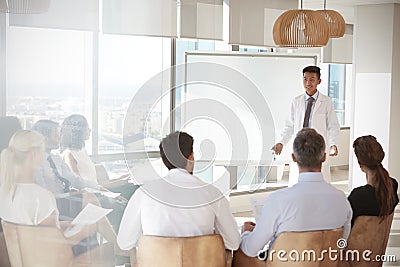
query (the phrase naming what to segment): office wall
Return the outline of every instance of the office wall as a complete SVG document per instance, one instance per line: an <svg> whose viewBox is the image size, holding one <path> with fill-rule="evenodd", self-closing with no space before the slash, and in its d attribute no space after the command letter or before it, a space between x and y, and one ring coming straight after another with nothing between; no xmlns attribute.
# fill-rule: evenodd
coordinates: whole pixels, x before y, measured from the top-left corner
<svg viewBox="0 0 400 267"><path fill-rule="evenodd" d="M0 12L0 115L3 116L6 114L6 14Z"/></svg>
<svg viewBox="0 0 400 267"><path fill-rule="evenodd" d="M399 4L382 4L380 5L365 5L356 7L356 19L354 59L354 76L355 81L354 94L354 110L351 139L368 134L374 135L382 145L386 155L382 163L389 171L393 177L400 177L400 168L398 162L398 152L400 148L400 143L397 139L400 133L400 122L398 118L400 111L400 97L399 90L400 82L398 77L399 69L399 51L400 47L399 34L400 29L399 20ZM357 162L353 156L350 188L352 188L365 184L365 175L361 172Z"/></svg>
<svg viewBox="0 0 400 267"><path fill-rule="evenodd" d="M390 149L387 154L389 160L388 165L390 169L391 174L398 179L400 179L400 166L399 162L400 140L400 120L397 114L400 114L400 107L399 103L400 99L400 36L400 4L396 4L394 7L394 20L393 39L392 72L393 74L391 88L392 86L391 94L390 113L395 115L391 116L390 126L391 124L389 135Z"/></svg>
<svg viewBox="0 0 400 267"><path fill-rule="evenodd" d="M338 144L337 144L339 152L338 156L334 157L331 157L331 166L334 167L347 168L349 164L349 153L353 153L350 147L352 144L352 140L350 140L350 128L342 128L340 131L339 135Z"/></svg>

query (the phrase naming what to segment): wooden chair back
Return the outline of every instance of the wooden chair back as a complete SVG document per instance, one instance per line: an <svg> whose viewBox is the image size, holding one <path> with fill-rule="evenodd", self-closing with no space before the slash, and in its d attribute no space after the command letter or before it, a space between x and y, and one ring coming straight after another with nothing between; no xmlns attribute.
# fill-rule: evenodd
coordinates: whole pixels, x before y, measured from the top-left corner
<svg viewBox="0 0 400 267"><path fill-rule="evenodd" d="M171 237L149 236L143 236L139 241L137 252L137 267L157 267L161 266L166 267L226 267L227 261L223 240L220 235L204 235L206 236L186 237Z"/></svg>
<svg viewBox="0 0 400 267"><path fill-rule="evenodd" d="M343 235L343 228L331 230L324 230L300 232L285 232L280 234L276 239L269 250L267 259L262 261L255 257L247 257L241 250L235 251L233 259L233 267L288 267L292 266L299 267L334 267L338 266L339 258L336 260L329 259L328 253L323 253L323 251L327 251L331 248L337 250L337 242Z"/></svg>
<svg viewBox="0 0 400 267"><path fill-rule="evenodd" d="M382 261L375 261L376 256L379 255L378 257L385 254L386 249L390 233L391 226L393 219L393 212L383 220L378 216L361 216L357 217L351 230L344 253L345 253L344 261L339 266L359 267L363 266L374 267L381 267L383 263ZM372 254L368 256L368 259L364 259L362 253L367 250L372 251ZM352 253L356 250L359 257L357 259L355 254ZM370 259L374 261L367 260Z"/></svg>
<svg viewBox="0 0 400 267"><path fill-rule="evenodd" d="M97 248L91 250L76 257L74 257L72 250L72 245L64 236L61 230L55 227L41 226L31 226L23 225L2 221L3 228L9 257L12 266L15 267L79 267L93 266L100 267L110 267L114 266L114 254L112 244L108 243Z"/></svg>

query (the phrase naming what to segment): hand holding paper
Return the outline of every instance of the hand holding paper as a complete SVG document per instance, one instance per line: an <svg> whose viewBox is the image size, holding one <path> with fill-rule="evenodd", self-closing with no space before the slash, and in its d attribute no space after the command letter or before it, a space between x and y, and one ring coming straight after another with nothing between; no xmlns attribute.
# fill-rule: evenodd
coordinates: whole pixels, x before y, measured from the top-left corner
<svg viewBox="0 0 400 267"><path fill-rule="evenodd" d="M88 203L85 207L76 217L71 223L71 227L70 227L65 231L64 232L64 236L66 237L70 237L76 234L80 231L82 230L85 225L94 224L105 216L113 210L111 209L105 209L101 207Z"/></svg>

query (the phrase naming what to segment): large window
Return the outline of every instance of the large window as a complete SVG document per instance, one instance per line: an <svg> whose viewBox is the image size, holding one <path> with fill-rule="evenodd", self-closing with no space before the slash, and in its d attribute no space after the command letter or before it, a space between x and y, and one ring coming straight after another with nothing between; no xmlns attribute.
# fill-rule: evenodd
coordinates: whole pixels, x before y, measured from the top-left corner
<svg viewBox="0 0 400 267"><path fill-rule="evenodd" d="M88 152L94 156L106 154L123 152L123 134L125 114L134 96L141 87L154 76L170 66L171 40L166 38L144 37L100 34L81 31L61 30L15 27L7 27L7 115L14 115L21 119L24 128L29 129L38 119L50 119L61 123L64 118L74 113L84 115L90 123L94 142L90 140L86 143ZM132 114L127 125L129 131L138 138L146 138L149 150L156 150L161 137L160 129L164 120L161 113L161 109L152 112L150 120L145 123L149 116L148 111L153 103L142 103L142 112ZM142 134L144 130L143 125L147 125L146 137Z"/></svg>
<svg viewBox="0 0 400 267"><path fill-rule="evenodd" d="M90 100L86 97L89 92L85 86L85 61L87 54L87 46L91 44L91 36L85 32L62 30L9 27L7 33L7 115L14 115L20 118L25 128L30 128L36 120L47 118L52 120L61 121L73 112L88 115L86 111L90 110L91 104Z"/></svg>
<svg viewBox="0 0 400 267"><path fill-rule="evenodd" d="M328 94L331 98L334 104L334 107L340 124L343 125L347 124L346 117L346 89L347 85L346 74L346 69L347 65L343 64L329 64L329 75Z"/></svg>
<svg viewBox="0 0 400 267"><path fill-rule="evenodd" d="M161 139L161 133L162 125L165 120L161 112L161 106L158 106L156 110L151 108L154 103L134 103L139 105L138 112L130 113L126 120L126 124L124 124L125 116L129 106L136 93L141 89L144 84L170 66L170 40L161 38L114 35L100 35L99 76L99 148L99 154L108 153L122 152L122 139L123 127L127 131L132 138L147 138L146 150L158 150L158 144ZM162 93L162 88L160 87L158 92Z"/></svg>

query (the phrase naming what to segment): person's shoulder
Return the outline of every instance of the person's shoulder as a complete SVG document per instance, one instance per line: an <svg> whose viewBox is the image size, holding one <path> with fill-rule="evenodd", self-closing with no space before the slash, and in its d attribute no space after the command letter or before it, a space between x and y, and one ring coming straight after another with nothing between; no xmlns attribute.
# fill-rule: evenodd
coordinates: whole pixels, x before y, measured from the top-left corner
<svg viewBox="0 0 400 267"><path fill-rule="evenodd" d="M268 201L273 201L277 199L281 199L280 200L284 199L288 199L293 198L298 190L295 186L291 186L293 187L290 187L279 189L271 193L267 198Z"/></svg>
<svg viewBox="0 0 400 267"><path fill-rule="evenodd" d="M398 187L398 183L396 179L392 177L391 178L393 182L393 186L396 190Z"/></svg>
<svg viewBox="0 0 400 267"><path fill-rule="evenodd" d="M48 198L49 196L53 196L53 195L50 191L43 187L37 184L17 184L18 189L22 191L24 194L32 196L43 197L44 199L44 197Z"/></svg>
<svg viewBox="0 0 400 267"><path fill-rule="evenodd" d="M374 192L374 189L370 186L368 184L366 185L360 186L356 188L355 188L350 192L349 199L354 198L358 198L363 197L370 194Z"/></svg>
<svg viewBox="0 0 400 267"><path fill-rule="evenodd" d="M62 159L61 154L59 152L55 151L52 151L47 155L51 156L52 159Z"/></svg>
<svg viewBox="0 0 400 267"><path fill-rule="evenodd" d="M305 98L305 94L303 93L301 94L300 94L294 97L293 100L294 101L304 100Z"/></svg>
<svg viewBox="0 0 400 267"><path fill-rule="evenodd" d="M60 154L52 151L49 155L55 164L57 164L61 165L61 163L65 163L64 162Z"/></svg>
<svg viewBox="0 0 400 267"><path fill-rule="evenodd" d="M327 101L332 102L332 99L328 96L324 94L319 91L318 92L318 99L321 101Z"/></svg>

